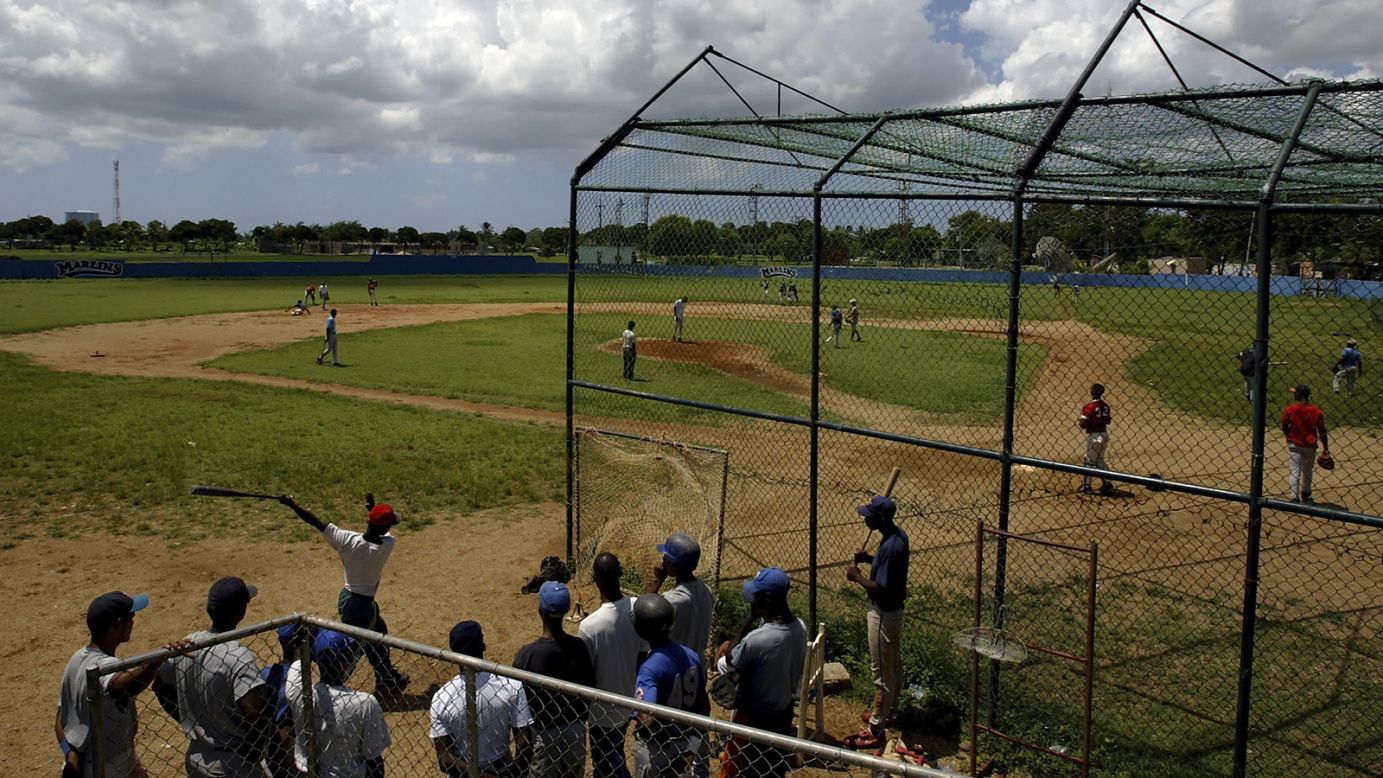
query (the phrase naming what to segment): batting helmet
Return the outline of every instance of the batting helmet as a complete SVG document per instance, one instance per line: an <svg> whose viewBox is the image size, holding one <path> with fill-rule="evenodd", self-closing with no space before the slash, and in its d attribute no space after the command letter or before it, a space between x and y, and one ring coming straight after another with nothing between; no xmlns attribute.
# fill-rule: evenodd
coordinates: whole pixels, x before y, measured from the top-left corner
<svg viewBox="0 0 1383 778"><path fill-rule="evenodd" d="M701 549L698 542L690 536L684 533L674 533L667 538L664 543L658 546L657 550L664 555L666 562L680 569L693 570L698 566L701 555Z"/></svg>
<svg viewBox="0 0 1383 778"><path fill-rule="evenodd" d="M634 604L633 609L634 628L639 637L651 643L666 641L674 622L674 612L672 606L662 595L651 593L638 596Z"/></svg>

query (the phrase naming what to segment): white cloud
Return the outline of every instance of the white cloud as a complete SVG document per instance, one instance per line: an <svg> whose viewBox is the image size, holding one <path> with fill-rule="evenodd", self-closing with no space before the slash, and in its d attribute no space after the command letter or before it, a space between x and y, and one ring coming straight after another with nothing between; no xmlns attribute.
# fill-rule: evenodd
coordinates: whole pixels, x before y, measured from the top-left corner
<svg viewBox="0 0 1383 778"><path fill-rule="evenodd" d="M305 163L294 166L291 171L294 176L305 177L315 175L321 171L322 167L320 163Z"/></svg>

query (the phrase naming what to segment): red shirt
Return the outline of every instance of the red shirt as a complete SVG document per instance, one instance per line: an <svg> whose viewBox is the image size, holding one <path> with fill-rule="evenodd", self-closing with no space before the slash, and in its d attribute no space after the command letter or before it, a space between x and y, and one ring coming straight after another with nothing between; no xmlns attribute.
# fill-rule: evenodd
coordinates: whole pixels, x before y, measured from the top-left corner
<svg viewBox="0 0 1383 778"><path fill-rule="evenodd" d="M1102 433L1106 431L1111 419L1111 410L1108 404L1100 399L1095 399L1083 407L1081 416L1086 422L1085 428L1087 433Z"/></svg>
<svg viewBox="0 0 1383 778"><path fill-rule="evenodd" d="M1317 432L1324 419L1324 413L1320 408L1308 402L1295 402L1284 409L1281 422L1285 429L1288 443L1301 447L1315 447L1317 443Z"/></svg>

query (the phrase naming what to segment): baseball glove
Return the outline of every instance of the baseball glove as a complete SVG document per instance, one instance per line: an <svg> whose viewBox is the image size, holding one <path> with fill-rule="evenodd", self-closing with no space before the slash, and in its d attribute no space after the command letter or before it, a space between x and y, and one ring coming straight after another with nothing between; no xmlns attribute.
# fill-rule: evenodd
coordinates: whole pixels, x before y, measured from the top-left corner
<svg viewBox="0 0 1383 778"><path fill-rule="evenodd" d="M711 678L709 695L718 705L727 710L736 710L740 707L739 690L739 672L717 675Z"/></svg>
<svg viewBox="0 0 1383 778"><path fill-rule="evenodd" d="M1335 462L1329 451L1324 451L1318 455L1317 461L1317 465L1324 470L1333 470L1335 467Z"/></svg>

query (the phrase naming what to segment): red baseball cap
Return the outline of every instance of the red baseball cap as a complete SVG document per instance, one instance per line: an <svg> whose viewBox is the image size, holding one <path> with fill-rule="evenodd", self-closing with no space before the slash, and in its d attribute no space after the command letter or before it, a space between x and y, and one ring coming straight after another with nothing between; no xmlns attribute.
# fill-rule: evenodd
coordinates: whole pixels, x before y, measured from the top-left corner
<svg viewBox="0 0 1383 778"><path fill-rule="evenodd" d="M369 524L383 526L392 526L400 522L400 517L388 503L382 503L377 505L370 510L368 520Z"/></svg>

